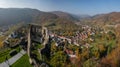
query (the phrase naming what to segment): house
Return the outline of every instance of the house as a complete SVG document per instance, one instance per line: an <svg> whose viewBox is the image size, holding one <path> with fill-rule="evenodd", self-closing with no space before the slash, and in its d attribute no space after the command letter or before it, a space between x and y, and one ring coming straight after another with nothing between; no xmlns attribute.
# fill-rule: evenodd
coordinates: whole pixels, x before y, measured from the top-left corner
<svg viewBox="0 0 120 67"><path fill-rule="evenodd" d="M12 38L16 38L17 36L18 35L14 32L13 32L7 37Z"/></svg>
<svg viewBox="0 0 120 67"><path fill-rule="evenodd" d="M66 49L65 51L68 56L69 56L69 59L73 65L74 63L75 65L77 57L74 51L69 49Z"/></svg>

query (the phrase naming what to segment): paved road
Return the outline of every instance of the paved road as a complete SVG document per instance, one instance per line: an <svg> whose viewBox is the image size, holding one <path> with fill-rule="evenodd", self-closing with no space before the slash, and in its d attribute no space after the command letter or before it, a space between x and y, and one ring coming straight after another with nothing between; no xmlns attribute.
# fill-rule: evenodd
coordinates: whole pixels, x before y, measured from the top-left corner
<svg viewBox="0 0 120 67"><path fill-rule="evenodd" d="M7 61L4 62L0 64L0 67L8 67L14 63L23 56L26 52L23 50L21 50L18 54L14 56Z"/></svg>

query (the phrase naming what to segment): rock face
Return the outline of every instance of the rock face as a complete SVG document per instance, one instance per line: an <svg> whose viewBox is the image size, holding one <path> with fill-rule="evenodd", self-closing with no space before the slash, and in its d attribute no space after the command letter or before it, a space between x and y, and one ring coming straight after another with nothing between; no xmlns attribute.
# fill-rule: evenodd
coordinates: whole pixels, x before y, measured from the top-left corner
<svg viewBox="0 0 120 67"><path fill-rule="evenodd" d="M46 27L43 27L42 32L42 33L44 40L43 45L46 45L48 42L49 38L48 31Z"/></svg>
<svg viewBox="0 0 120 67"><path fill-rule="evenodd" d="M29 24L28 36L28 40L27 53L30 59L29 58L30 63L34 63L36 61L33 62L31 58L31 47L33 42L43 43L41 44L45 46L46 46L47 42L48 44L49 37L48 32L46 27L44 27L37 25ZM41 48L43 49L46 47Z"/></svg>

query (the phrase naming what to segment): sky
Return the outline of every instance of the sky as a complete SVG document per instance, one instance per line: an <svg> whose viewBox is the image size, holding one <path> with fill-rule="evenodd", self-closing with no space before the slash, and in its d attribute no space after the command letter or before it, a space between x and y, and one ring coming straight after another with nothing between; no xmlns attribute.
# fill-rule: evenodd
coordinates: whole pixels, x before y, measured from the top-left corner
<svg viewBox="0 0 120 67"><path fill-rule="evenodd" d="M51 11L62 11L71 13L76 14L84 14L93 15L105 13L114 12L120 12L120 0L0 0L0 8L31 8L38 9L42 11L48 11L46 12Z"/></svg>

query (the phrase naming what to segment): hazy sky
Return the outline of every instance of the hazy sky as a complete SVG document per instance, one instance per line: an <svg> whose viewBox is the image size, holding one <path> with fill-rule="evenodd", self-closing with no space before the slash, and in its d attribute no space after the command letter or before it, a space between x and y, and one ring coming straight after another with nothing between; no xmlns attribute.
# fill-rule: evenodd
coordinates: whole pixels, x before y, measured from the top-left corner
<svg viewBox="0 0 120 67"><path fill-rule="evenodd" d="M86 14L93 15L102 13L106 13L115 11L119 12L120 10L120 0L0 0L0 8L34 8L38 9L42 11L63 11L76 14Z"/></svg>

